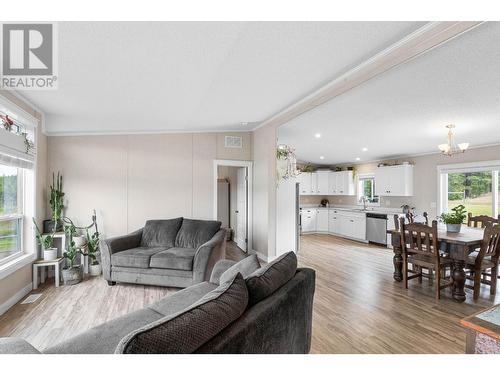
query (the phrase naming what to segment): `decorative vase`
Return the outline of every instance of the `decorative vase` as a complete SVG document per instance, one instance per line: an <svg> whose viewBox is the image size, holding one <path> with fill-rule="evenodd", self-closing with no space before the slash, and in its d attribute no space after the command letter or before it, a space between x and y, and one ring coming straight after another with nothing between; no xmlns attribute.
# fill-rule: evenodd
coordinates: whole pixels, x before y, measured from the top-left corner
<svg viewBox="0 0 500 375"><path fill-rule="evenodd" d="M99 264L90 264L89 267L89 274L92 276L98 276L101 274L102 270L101 264L97 263Z"/></svg>
<svg viewBox="0 0 500 375"><path fill-rule="evenodd" d="M77 284L81 282L83 277L82 273L82 269L81 265L77 265L79 266L75 266L68 268L63 269L62 272L63 280L65 285L72 285Z"/></svg>
<svg viewBox="0 0 500 375"><path fill-rule="evenodd" d="M57 257L58 248L49 248L43 250L43 259L47 261L55 260Z"/></svg>
<svg viewBox="0 0 500 375"><path fill-rule="evenodd" d="M461 224L446 224L447 230L447 232L454 233L459 233L461 229Z"/></svg>

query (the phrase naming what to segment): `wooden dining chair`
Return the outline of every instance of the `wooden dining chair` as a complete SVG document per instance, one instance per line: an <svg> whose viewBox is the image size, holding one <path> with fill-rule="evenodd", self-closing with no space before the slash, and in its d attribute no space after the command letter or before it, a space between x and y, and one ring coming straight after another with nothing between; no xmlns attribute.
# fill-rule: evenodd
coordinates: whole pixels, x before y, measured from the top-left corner
<svg viewBox="0 0 500 375"><path fill-rule="evenodd" d="M478 227L482 228L486 227L487 223L495 224L499 224L500 222L500 216L499 214L497 218L491 217L484 215L472 216L472 213L468 212L467 222L467 226L472 227L478 228Z"/></svg>
<svg viewBox="0 0 500 375"><path fill-rule="evenodd" d="M422 275L422 269L427 269L435 273L435 293L436 299L440 299L440 294L441 290L451 286L453 283L451 279L445 279L445 273L440 272L452 262L449 258L443 258L440 254L438 243L437 228L437 221L433 221L431 226L419 223L413 223L405 224L405 220L401 217L399 226L400 230L403 258L403 279L406 290L408 288L408 280L415 278L419 278L419 282L421 282ZM415 272L409 269L408 264L416 265L419 271Z"/></svg>
<svg viewBox="0 0 500 375"><path fill-rule="evenodd" d="M472 256L467 259L466 266L467 279L474 281L472 285L464 285L468 288L473 289L473 297L475 301L479 297L481 282L490 285L490 294L495 296L497 282L500 251L500 227L488 223L485 228L483 238L479 252L476 257ZM490 280L487 280L481 277L489 270Z"/></svg>

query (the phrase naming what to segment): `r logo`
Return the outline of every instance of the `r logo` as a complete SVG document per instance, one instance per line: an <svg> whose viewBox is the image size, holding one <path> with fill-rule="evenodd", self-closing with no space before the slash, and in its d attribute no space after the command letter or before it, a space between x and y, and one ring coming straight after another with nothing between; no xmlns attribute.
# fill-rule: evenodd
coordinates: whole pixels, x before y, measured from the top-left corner
<svg viewBox="0 0 500 375"><path fill-rule="evenodd" d="M4 76L51 76L53 73L53 61L54 57L53 42L53 24L3 24L2 41L2 52L3 60L2 72Z"/></svg>

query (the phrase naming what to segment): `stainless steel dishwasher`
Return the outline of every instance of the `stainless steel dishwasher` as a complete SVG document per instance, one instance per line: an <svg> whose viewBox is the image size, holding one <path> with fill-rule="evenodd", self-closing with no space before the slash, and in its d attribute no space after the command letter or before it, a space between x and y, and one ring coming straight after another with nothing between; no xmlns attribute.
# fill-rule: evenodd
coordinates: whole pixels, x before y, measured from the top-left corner
<svg viewBox="0 0 500 375"><path fill-rule="evenodd" d="M377 245L387 246L387 214L370 213L366 213L366 227L367 239L370 243L379 244Z"/></svg>

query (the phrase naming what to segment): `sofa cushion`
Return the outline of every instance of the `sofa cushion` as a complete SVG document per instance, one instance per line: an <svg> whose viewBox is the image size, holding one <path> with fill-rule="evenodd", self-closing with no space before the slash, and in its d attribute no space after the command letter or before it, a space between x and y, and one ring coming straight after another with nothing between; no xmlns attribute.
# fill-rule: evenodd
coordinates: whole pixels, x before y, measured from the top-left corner
<svg viewBox="0 0 500 375"><path fill-rule="evenodd" d="M90 329L81 334L75 336L43 351L44 353L59 354L113 354L120 340L130 332L143 326L163 318L164 316L153 310L146 308L122 316Z"/></svg>
<svg viewBox="0 0 500 375"><path fill-rule="evenodd" d="M182 224L177 234L175 242L175 247L192 248L197 249L201 245L210 240L219 230L221 226L221 222L219 221L199 220L189 219L183 219Z"/></svg>
<svg viewBox="0 0 500 375"><path fill-rule="evenodd" d="M237 273L241 273L244 279L261 267L256 254L252 254L238 262L229 268L221 275L219 280L219 284L223 284L233 278Z"/></svg>
<svg viewBox="0 0 500 375"><path fill-rule="evenodd" d="M213 290L207 294L197 302L179 313L168 316L133 332L124 337L116 349L115 353L140 354L165 354L172 353L181 354L193 352L220 332L226 327L241 316L245 310L248 302L248 294L245 282L239 273L235 278Z"/></svg>
<svg viewBox="0 0 500 375"><path fill-rule="evenodd" d="M216 289L218 285L207 282L202 282L176 292L150 305L149 308L157 312L166 316L180 312L199 300L208 293Z"/></svg>
<svg viewBox="0 0 500 375"><path fill-rule="evenodd" d="M111 255L111 262L112 266L124 267L143 268L149 268L151 256L167 249L164 247L139 247L122 251L121 251Z"/></svg>
<svg viewBox="0 0 500 375"><path fill-rule="evenodd" d="M155 254L151 257L150 264L151 268L173 269L182 270L192 270L193 266L193 261L196 250L195 249L174 247Z"/></svg>
<svg viewBox="0 0 500 375"><path fill-rule="evenodd" d="M143 230L141 242L141 246L146 247L165 247L169 248L175 246L175 240L178 232L184 218L180 217L178 218L163 220L147 220Z"/></svg>
<svg viewBox="0 0 500 375"><path fill-rule="evenodd" d="M267 265L259 269L246 278L246 283L249 294L249 305L253 305L269 296L286 283L295 275L297 267L297 259L294 252L288 252Z"/></svg>

